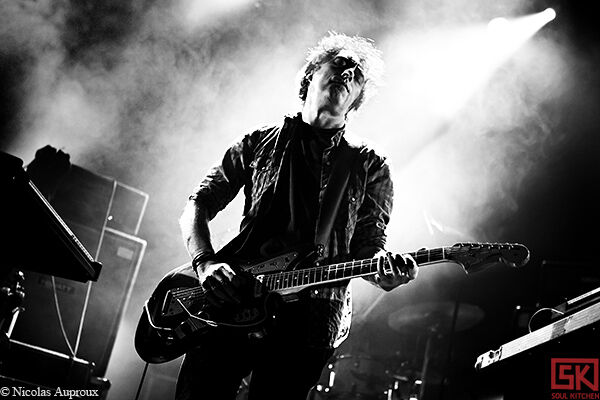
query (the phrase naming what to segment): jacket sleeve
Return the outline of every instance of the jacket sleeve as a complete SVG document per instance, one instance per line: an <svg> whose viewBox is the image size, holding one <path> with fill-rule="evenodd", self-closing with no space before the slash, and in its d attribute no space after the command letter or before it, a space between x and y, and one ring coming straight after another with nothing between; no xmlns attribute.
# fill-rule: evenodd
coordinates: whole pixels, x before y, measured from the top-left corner
<svg viewBox="0 0 600 400"><path fill-rule="evenodd" d="M350 245L351 254L355 255L365 248L372 249L373 254L380 250L385 248L386 238L386 227L389 222L393 204L393 185L390 173L390 168L385 158L380 157L376 157L369 167L366 180L364 199L357 213L357 220L355 230Z"/></svg>
<svg viewBox="0 0 600 400"><path fill-rule="evenodd" d="M221 162L217 165L211 168L203 180L198 184L189 198L191 200L202 205L205 209L209 219L213 219L217 213L226 207L235 197L245 182L249 167L251 156L253 138L254 134L250 134L245 136L226 150Z"/></svg>

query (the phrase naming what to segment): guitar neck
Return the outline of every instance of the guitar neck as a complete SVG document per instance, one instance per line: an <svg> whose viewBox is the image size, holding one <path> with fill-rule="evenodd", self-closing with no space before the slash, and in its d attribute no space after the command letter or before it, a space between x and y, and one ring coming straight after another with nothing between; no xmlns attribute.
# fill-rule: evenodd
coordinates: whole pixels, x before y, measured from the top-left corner
<svg viewBox="0 0 600 400"><path fill-rule="evenodd" d="M419 266L445 262L451 262L461 265L465 272L469 273L481 270L500 262L513 267L521 267L528 262L530 253L526 247L517 243L457 243L452 246L418 250L407 254L413 257ZM328 265L305 268L299 267L293 270L266 274L255 273L257 278L268 290L282 293L289 292L314 285L323 284L376 274L379 257ZM199 297L203 296L202 285L178 288L168 292L179 301L187 305ZM384 269L389 270L390 268L388 261L384 257ZM299 253L289 253L293 260ZM259 271L265 266L257 263ZM185 268L192 268L187 264Z"/></svg>
<svg viewBox="0 0 600 400"><path fill-rule="evenodd" d="M377 274L377 266L379 258L371 258L369 259L357 260L341 263L308 268L301 268L294 270L271 274L267 275L263 277L263 283L269 290L278 291L334 282ZM406 254L411 255L419 266L437 263L451 261L449 257L452 252L452 248L448 247L438 247L440 248L426 249ZM387 259L384 260L384 268L389 268Z"/></svg>

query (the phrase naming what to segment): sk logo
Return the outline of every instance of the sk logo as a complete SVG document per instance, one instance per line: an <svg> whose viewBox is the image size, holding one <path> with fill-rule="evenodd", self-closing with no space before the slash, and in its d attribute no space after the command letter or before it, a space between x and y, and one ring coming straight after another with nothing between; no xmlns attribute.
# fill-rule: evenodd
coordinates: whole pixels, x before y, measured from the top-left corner
<svg viewBox="0 0 600 400"><path fill-rule="evenodd" d="M599 359L577 358L551 358L551 390L575 390L577 391L586 390L599 391Z"/></svg>

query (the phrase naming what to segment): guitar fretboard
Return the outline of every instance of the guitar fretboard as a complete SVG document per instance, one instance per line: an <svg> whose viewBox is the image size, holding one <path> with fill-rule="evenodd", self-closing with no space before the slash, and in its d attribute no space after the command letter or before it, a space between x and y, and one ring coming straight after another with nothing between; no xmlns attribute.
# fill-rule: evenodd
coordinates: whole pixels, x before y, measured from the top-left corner
<svg viewBox="0 0 600 400"><path fill-rule="evenodd" d="M529 250L521 244L501 243L458 243L453 246L419 250L407 254L413 257L419 266L450 261L462 265L466 272L476 266L481 267L495 262L502 261L508 263L514 267L526 264L529 259ZM378 258L372 258L335 264L305 268L299 266L291 271L272 273L262 276L262 282L270 291L282 291L288 289L299 288L317 284L327 283L376 274L377 270ZM174 289L170 291L173 299L189 305L194 301L204 296L202 286L194 286ZM386 271L390 269L386 258L383 266Z"/></svg>
<svg viewBox="0 0 600 400"><path fill-rule="evenodd" d="M300 268L295 270L267 275L263 278L263 282L269 290L275 291L289 289L298 287L344 280L364 276L372 275L377 273L378 258L372 258L322 266L307 268ZM431 249L424 249L409 254L414 258L418 265L424 265L441 262L448 261L447 257L450 255L453 249L448 247L442 247ZM389 270L389 265L387 259L385 259L384 268Z"/></svg>

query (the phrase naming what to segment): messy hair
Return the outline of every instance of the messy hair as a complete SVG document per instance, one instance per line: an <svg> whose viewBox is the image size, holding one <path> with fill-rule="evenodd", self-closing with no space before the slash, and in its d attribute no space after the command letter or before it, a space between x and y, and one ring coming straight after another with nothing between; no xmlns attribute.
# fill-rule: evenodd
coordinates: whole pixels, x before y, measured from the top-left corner
<svg viewBox="0 0 600 400"><path fill-rule="evenodd" d="M372 40L357 36L352 37L334 32L329 32L328 35L322 38L315 47L309 49L307 55L305 64L300 70L298 74L299 88L299 97L303 104L306 99L309 85L315 71L319 69L321 65L335 57L340 51L345 49L353 51L360 59L359 61L363 70L365 79L365 83L361 92L351 107L349 111L356 110L367 100L374 95L378 86L380 86L383 74L383 62L381 52L374 45Z"/></svg>

